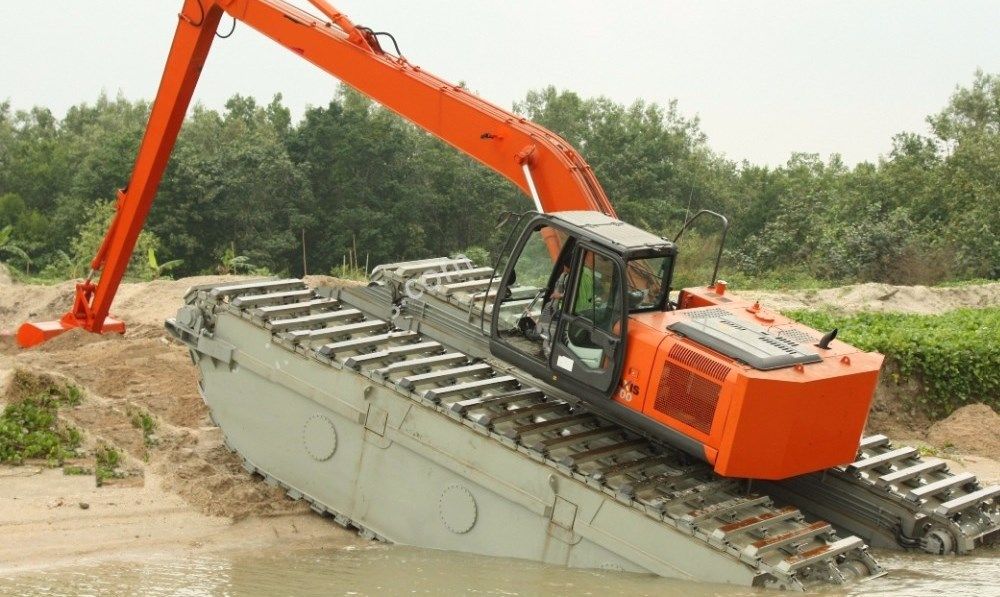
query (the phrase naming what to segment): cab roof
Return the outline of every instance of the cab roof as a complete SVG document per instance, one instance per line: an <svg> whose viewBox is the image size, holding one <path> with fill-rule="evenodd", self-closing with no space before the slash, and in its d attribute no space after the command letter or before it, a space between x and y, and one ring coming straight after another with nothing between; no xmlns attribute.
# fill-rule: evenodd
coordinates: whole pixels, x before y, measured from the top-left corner
<svg viewBox="0 0 1000 597"><path fill-rule="evenodd" d="M674 244L667 239L596 211L562 211L546 214L553 220L571 229L576 228L586 236L591 236L617 250L628 255L645 253L654 251L658 253L671 252L675 250Z"/></svg>

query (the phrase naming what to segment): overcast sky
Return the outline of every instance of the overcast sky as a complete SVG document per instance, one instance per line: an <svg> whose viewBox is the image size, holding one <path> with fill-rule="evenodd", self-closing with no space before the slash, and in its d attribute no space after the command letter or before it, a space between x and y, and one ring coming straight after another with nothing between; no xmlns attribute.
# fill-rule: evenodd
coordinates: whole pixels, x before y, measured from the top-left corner
<svg viewBox="0 0 1000 597"><path fill-rule="evenodd" d="M772 164L784 164L792 150L842 154L848 163L873 159L889 150L892 135L903 130L926 131L925 116L941 109L957 84L969 84L976 68L1000 73L1000 1L938 1L739 2L547 0L462 1L456 0L330 0L356 22L395 33L408 60L449 80L462 81L485 98L508 107L528 90L551 84L589 96L602 94L624 103L639 98L664 103L675 97L683 114L698 115L712 147L733 159ZM71 104L92 100L102 91L134 99L154 97L181 0L49 0L45 2L0 2L0 100L8 98L16 109L45 104L61 116ZM337 82L248 28L238 26L233 38L216 41L194 99L215 109L236 92L266 100L280 91L297 117L307 105L325 105Z"/></svg>

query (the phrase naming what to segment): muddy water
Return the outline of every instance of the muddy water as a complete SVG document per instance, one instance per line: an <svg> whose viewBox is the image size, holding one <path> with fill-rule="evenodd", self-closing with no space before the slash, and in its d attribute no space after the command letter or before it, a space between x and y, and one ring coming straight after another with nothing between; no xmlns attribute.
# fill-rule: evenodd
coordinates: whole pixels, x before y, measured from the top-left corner
<svg viewBox="0 0 1000 597"><path fill-rule="evenodd" d="M187 596L370 595L623 595L680 595L698 597L760 596L760 592L747 589L674 581L649 576L598 571L581 571L524 562L392 546L265 553L219 553L147 560L140 562L109 562L75 567L0 574L0 595L183 595ZM892 553L877 554L891 571L888 576L841 590L826 590L816 594L826 597L849 595L907 596L951 595L1000 596L1000 558L995 551L990 557L940 559Z"/></svg>

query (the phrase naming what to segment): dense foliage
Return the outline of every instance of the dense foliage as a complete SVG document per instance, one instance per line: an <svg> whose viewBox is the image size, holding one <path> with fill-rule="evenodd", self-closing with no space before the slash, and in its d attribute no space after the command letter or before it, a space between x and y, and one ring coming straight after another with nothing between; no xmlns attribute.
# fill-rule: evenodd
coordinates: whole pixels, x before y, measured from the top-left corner
<svg viewBox="0 0 1000 597"><path fill-rule="evenodd" d="M945 109L929 118L930 134L900 133L888 156L848 168L835 154L825 161L815 154L794 154L784 166L775 168L733 162L712 151L696 120L681 115L674 103L664 106L640 102L627 106L551 88L530 92L514 109L565 136L590 161L622 218L658 233L674 233L689 213L706 207L727 214L733 220L725 276L739 281L795 284L802 280L926 283L1000 275L1000 76L978 73L970 86L958 89ZM300 275L306 262L311 273L326 273L345 264L368 264L471 250L479 255L494 248L503 233L493 226L500 212L530 206L508 182L355 93L342 91L327 106L310 108L296 124L279 96L266 105L235 95L221 112L196 107L185 123L130 270L135 277L264 270ZM96 103L75 105L61 120L42 106L19 112L0 102L0 258L22 274L54 278L84 275L111 213L115 190L126 183L149 110L148 102L100 97ZM683 239L688 271L703 271L712 251L712 228L706 227Z"/></svg>
<svg viewBox="0 0 1000 597"><path fill-rule="evenodd" d="M901 375L915 379L926 390L917 397L928 414L936 417L945 416L957 408L971 403L982 402L1000 411L1000 308L960 309L937 315L898 314L866 312L848 316L819 311L796 311L785 314L816 329L825 330L840 328L839 338L862 349L879 351L897 364Z"/></svg>
<svg viewBox="0 0 1000 597"><path fill-rule="evenodd" d="M81 441L80 433L74 428L60 423L58 419L58 408L78 404L81 397L79 391L74 386L54 387L39 390L7 404L0 415L0 463L20 464L29 459L44 459L53 464L61 464L63 460L73 456ZM19 379L15 376L14 385L19 384Z"/></svg>

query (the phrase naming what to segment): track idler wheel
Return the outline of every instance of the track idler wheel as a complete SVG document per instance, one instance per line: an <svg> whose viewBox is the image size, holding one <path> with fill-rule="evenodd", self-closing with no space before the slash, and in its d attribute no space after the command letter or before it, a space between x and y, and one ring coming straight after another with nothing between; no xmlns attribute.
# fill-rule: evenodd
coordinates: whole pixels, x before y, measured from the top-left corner
<svg viewBox="0 0 1000 597"><path fill-rule="evenodd" d="M955 552L956 543L951 533L945 530L938 528L932 528L923 536L920 542L920 546L923 551L930 554L939 555L943 555Z"/></svg>

